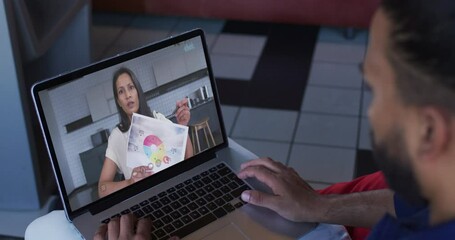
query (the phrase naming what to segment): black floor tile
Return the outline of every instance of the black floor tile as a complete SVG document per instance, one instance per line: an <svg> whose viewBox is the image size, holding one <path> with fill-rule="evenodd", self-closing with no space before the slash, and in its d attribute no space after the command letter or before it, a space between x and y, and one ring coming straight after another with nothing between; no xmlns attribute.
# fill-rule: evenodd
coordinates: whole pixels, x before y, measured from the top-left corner
<svg viewBox="0 0 455 240"><path fill-rule="evenodd" d="M253 35L268 35L270 31L270 28L272 24L268 23L255 22L243 21L236 21L230 20L225 23L222 33L244 34Z"/></svg>
<svg viewBox="0 0 455 240"><path fill-rule="evenodd" d="M236 80L220 78L216 78L217 86L218 91L221 104L233 105L237 105L241 106L248 102L248 92L251 83L248 81Z"/></svg>
<svg viewBox="0 0 455 240"><path fill-rule="evenodd" d="M235 81L218 79L221 102L225 104L234 105L240 105L254 107L294 110L300 110L304 92L306 87L319 28L317 27L296 25L280 24L265 24L270 31L267 37L267 41L252 78L249 82L245 81ZM259 26L258 22L253 24ZM241 31L247 30L247 27Z"/></svg>

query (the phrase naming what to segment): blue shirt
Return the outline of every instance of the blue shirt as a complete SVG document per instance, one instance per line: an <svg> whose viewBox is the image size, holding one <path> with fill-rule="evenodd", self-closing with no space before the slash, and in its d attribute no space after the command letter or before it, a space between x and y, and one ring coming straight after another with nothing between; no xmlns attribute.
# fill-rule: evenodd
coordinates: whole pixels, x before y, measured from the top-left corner
<svg viewBox="0 0 455 240"><path fill-rule="evenodd" d="M455 239L455 220L450 221L434 226L429 226L429 215L428 206L417 208L408 204L395 194L394 198L396 218L388 214L374 227L369 236L368 239L372 240L377 239L432 239Z"/></svg>

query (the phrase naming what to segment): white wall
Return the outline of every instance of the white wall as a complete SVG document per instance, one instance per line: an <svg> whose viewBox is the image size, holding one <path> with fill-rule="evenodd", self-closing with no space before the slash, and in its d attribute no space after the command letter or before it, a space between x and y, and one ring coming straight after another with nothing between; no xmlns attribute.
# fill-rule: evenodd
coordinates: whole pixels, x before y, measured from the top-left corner
<svg viewBox="0 0 455 240"><path fill-rule="evenodd" d="M201 87L205 85L208 87L208 91L211 95L209 97L213 96L212 89L210 85L210 81L209 77L204 77L204 78L186 85L182 87L171 92L166 93L150 100L148 102L149 107L153 110L155 110L167 116L172 114L176 107L176 102L183 99L183 98L196 90Z"/></svg>

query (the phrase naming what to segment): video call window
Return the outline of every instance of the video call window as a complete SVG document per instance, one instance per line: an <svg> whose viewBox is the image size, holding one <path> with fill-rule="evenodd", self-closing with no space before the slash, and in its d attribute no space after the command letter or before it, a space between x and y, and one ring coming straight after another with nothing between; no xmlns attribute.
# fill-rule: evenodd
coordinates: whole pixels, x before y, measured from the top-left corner
<svg viewBox="0 0 455 240"><path fill-rule="evenodd" d="M175 45L90 74L47 91L41 91L39 95L49 131L69 200L72 209L77 209L91 203L99 198L99 178L105 160L109 137L120 122L120 114L117 109L113 85L114 73L121 68L126 68L133 72L142 91L143 96L149 109L157 112L174 123L178 122L175 116L176 102L183 99L187 99L191 117L188 123L188 138L192 143L192 149L195 155L222 142L221 129L213 94L201 41L198 37L181 44ZM211 131L205 136L203 131L195 131L194 125L207 124ZM126 176L130 177L131 173L125 174L119 168L113 181L123 181Z"/></svg>

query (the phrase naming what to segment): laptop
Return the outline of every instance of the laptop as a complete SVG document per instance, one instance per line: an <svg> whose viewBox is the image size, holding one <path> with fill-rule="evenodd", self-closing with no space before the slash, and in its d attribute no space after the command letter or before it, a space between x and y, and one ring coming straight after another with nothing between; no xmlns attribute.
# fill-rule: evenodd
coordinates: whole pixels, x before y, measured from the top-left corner
<svg viewBox="0 0 455 240"><path fill-rule="evenodd" d="M268 189L256 181L245 182L237 178L235 174L241 163L254 157L227 138L215 81L213 75L203 31L197 29L139 48L35 84L32 88L33 98L59 190L67 220L74 224L83 239L91 239L100 225L124 214L132 213L138 217L151 217L153 221L152 239L166 239L172 236L188 239L296 239L315 228L315 224L289 222L270 210L244 203L240 198L241 191L252 188ZM188 136L191 141L194 154L189 158L169 166L137 182L100 198L98 183L105 159L109 136L117 126L120 120L113 93L113 73L121 68L128 68L134 73L141 86L148 108L176 123L175 110L177 101L187 97L191 115ZM125 174L117 169L114 181L125 181Z"/></svg>

